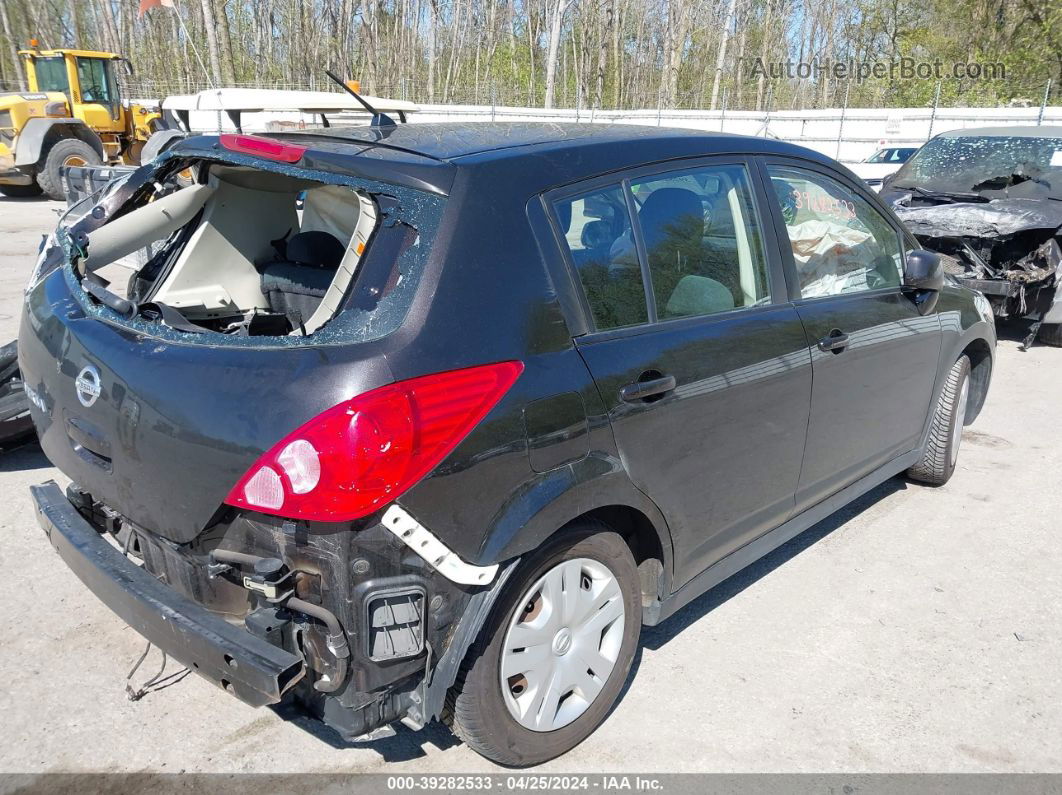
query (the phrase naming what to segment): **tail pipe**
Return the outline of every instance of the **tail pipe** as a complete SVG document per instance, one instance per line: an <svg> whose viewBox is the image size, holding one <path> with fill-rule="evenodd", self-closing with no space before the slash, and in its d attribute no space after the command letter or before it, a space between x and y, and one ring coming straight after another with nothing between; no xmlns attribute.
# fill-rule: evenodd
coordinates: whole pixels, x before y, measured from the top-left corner
<svg viewBox="0 0 1062 795"><path fill-rule="evenodd" d="M321 677L314 684L314 689L320 692L330 693L338 690L345 680L348 670L350 651L346 636L340 623L332 612L321 606L313 604L292 595L278 604L289 610L311 617L324 624L327 630L326 645L337 661L334 675ZM210 558L216 562L248 567L258 571L267 569L278 573L282 567L281 561L231 550L215 549L210 552ZM267 561L272 565L260 565Z"/></svg>

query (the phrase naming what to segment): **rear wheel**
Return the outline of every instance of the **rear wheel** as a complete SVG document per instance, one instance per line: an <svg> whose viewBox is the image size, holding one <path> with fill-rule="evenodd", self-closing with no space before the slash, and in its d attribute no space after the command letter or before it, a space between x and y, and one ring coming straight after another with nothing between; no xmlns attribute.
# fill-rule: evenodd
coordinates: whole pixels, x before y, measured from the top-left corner
<svg viewBox="0 0 1062 795"><path fill-rule="evenodd" d="M37 177L37 182L44 193L54 200L65 200L60 169L64 167L95 165L99 165L101 161L95 149L80 139L69 138L61 140L52 145L45 158L44 164Z"/></svg>
<svg viewBox="0 0 1062 795"><path fill-rule="evenodd" d="M969 358L964 354L952 366L935 408L929 434L921 460L906 471L909 478L934 485L944 485L952 475L956 464L969 398L970 371L971 367Z"/></svg>
<svg viewBox="0 0 1062 795"><path fill-rule="evenodd" d="M0 194L10 197L17 198L25 198L39 196L42 192L42 188L35 182L27 185L7 184L0 184Z"/></svg>
<svg viewBox="0 0 1062 795"><path fill-rule="evenodd" d="M1045 344L1056 347L1062 347L1062 324L1044 324L1040 326L1038 334L1039 339Z"/></svg>
<svg viewBox="0 0 1062 795"><path fill-rule="evenodd" d="M471 647L447 702L447 719L455 733L477 752L500 764L519 767L537 764L569 751L595 730L618 699L636 650L641 622L639 583L635 562L624 540L603 524L587 522L565 532L563 538L535 552L514 575L489 616L475 644Z"/></svg>

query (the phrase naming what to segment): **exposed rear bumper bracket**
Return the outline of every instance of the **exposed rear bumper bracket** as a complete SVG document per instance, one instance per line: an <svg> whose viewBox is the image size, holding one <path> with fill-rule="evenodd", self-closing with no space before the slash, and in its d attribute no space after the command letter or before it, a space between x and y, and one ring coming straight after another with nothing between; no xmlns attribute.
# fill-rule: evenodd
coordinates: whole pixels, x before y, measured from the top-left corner
<svg viewBox="0 0 1062 795"><path fill-rule="evenodd" d="M303 676L305 670L302 659L231 624L168 587L132 562L106 540L81 516L53 481L31 487L39 524L62 559L92 592L130 626L163 651L248 704L258 706L279 702L283 694Z"/></svg>
<svg viewBox="0 0 1062 795"><path fill-rule="evenodd" d="M499 565L479 566L468 563L451 550L416 519L397 504L392 504L384 514L381 520L382 525L419 555L441 574L453 582L468 585L487 585L493 580Z"/></svg>

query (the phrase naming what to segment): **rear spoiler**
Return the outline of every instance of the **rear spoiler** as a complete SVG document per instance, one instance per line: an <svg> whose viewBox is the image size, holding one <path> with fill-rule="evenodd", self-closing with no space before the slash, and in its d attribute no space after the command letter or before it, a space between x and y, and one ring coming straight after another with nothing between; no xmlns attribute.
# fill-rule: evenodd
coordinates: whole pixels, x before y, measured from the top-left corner
<svg viewBox="0 0 1062 795"><path fill-rule="evenodd" d="M255 134L307 147L300 163L291 164L291 168L392 184L444 196L448 196L457 169L450 163L389 145L383 140L367 140L336 134L306 131L302 132ZM166 150L165 156L196 157L225 160L234 155L224 152L218 135L196 135L176 142ZM374 156L362 156L371 150ZM329 180L307 175L311 179Z"/></svg>

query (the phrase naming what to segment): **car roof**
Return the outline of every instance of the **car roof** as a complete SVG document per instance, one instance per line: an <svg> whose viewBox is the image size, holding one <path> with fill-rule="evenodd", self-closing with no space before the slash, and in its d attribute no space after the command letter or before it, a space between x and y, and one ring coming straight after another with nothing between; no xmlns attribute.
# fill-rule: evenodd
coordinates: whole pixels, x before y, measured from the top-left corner
<svg viewBox="0 0 1062 795"><path fill-rule="evenodd" d="M1047 138L1062 138L1062 126L1040 126L1026 125L1024 126L1011 126L989 127L959 129L940 133L938 137L948 138L969 137L1024 137Z"/></svg>
<svg viewBox="0 0 1062 795"><path fill-rule="evenodd" d="M655 144L665 149L669 143L699 139L706 143L710 151L733 151L735 141L760 141L759 151L766 139L697 130L627 124L523 122L453 122L403 124L386 131L366 126L313 130L314 136L404 150L434 159L452 162L464 157L493 153L496 158L531 156L543 149L559 150L593 146L602 143L628 143Z"/></svg>
<svg viewBox="0 0 1062 795"><path fill-rule="evenodd" d="M520 122L460 122L452 123L409 123L390 128L364 126L276 132L265 135L305 146L307 165L449 195L458 171L477 171L481 177L502 179L512 192L535 193L600 175L665 161L719 154L785 154L832 165L828 156L775 139L684 129L628 124ZM218 137L205 135L186 139L173 147L174 151L218 150Z"/></svg>

